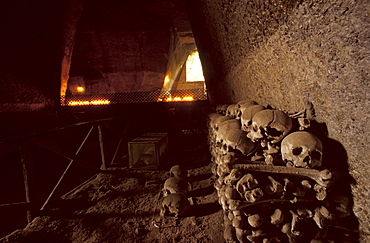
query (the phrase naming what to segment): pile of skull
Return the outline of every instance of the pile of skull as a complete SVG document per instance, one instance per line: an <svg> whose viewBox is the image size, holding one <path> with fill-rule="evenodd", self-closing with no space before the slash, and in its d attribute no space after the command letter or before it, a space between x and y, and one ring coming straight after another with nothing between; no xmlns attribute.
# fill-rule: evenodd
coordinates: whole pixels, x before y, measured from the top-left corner
<svg viewBox="0 0 370 243"><path fill-rule="evenodd" d="M162 190L163 196L160 212L160 216L171 216L177 218L183 216L188 210L190 206L190 203L186 195L189 189L190 189L190 185L187 181L187 170L179 165L174 165L170 170L170 177L164 182L164 186Z"/></svg>
<svg viewBox="0 0 370 243"><path fill-rule="evenodd" d="M224 237L227 242L327 242L330 237L328 228L334 224L338 218L347 217L350 211L347 200L340 195L331 196L331 186L335 183L333 173L326 168L322 160L323 144L314 134L307 131L310 125L304 111L291 115L279 110L264 107L251 100L247 99L235 104L217 106L214 113L209 114L208 125L209 132L208 141L212 158L212 171L215 175L215 186L224 214ZM298 124L297 129L293 129L293 124Z"/></svg>

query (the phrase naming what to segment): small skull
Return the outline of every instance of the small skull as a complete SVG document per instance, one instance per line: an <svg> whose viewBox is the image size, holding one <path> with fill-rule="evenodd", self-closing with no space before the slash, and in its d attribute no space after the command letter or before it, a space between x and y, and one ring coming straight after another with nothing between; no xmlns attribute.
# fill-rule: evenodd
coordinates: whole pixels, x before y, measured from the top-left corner
<svg viewBox="0 0 370 243"><path fill-rule="evenodd" d="M248 132L251 130L253 116L260 111L265 109L265 107L261 105L251 105L253 106L246 107L242 112L241 118L240 118L242 126L242 130Z"/></svg>
<svg viewBox="0 0 370 243"><path fill-rule="evenodd" d="M223 104L225 105L220 105L216 107L216 111L217 113L225 116L226 115L227 107L230 105L228 104Z"/></svg>
<svg viewBox="0 0 370 243"><path fill-rule="evenodd" d="M171 167L170 172L170 176L173 177L178 178L182 178L186 180L187 176L187 171L183 166L179 165L175 165Z"/></svg>
<svg viewBox="0 0 370 243"><path fill-rule="evenodd" d="M226 112L226 114L225 115L233 119L236 118L237 108L236 109L236 104L232 104L228 106Z"/></svg>
<svg viewBox="0 0 370 243"><path fill-rule="evenodd" d="M224 140L222 147L223 153L224 154L233 150L237 150L241 152L244 155L248 156L255 151L256 147L257 147L255 143L254 143L248 138L247 137L247 133L243 131L240 129L233 129L228 131L224 137L223 136Z"/></svg>
<svg viewBox="0 0 370 243"><path fill-rule="evenodd" d="M321 167L322 163L322 159L323 147L321 141L314 135L308 132L304 131L297 131L286 136L283 140L281 144L281 152L283 161L289 166L309 168Z"/></svg>
<svg viewBox="0 0 370 243"><path fill-rule="evenodd" d="M169 177L164 183L163 193L165 197L166 196L170 194L176 194L174 193L181 194L186 194L188 191L189 185L187 181L182 178L173 177Z"/></svg>
<svg viewBox="0 0 370 243"><path fill-rule="evenodd" d="M233 119L229 119L231 120L227 120L222 123L221 124L216 134L216 143L219 143L223 141L224 137L228 132L229 130L236 129L240 129L241 125L239 120Z"/></svg>
<svg viewBox="0 0 370 243"><path fill-rule="evenodd" d="M229 175L225 177L224 181L226 185L232 186L236 184L243 175L243 171L239 169L232 169Z"/></svg>
<svg viewBox="0 0 370 243"><path fill-rule="evenodd" d="M177 218L178 217L182 216L190 207L190 203L186 196L183 194L170 194L165 197L164 198L162 202L160 213L161 216L173 216Z"/></svg>
<svg viewBox="0 0 370 243"><path fill-rule="evenodd" d="M256 105L258 104L254 101L250 99L244 99L246 100L239 101L236 105L236 110L237 108L236 115L236 119L241 119L241 117L245 109L250 106Z"/></svg>
<svg viewBox="0 0 370 243"><path fill-rule="evenodd" d="M221 117L223 115L215 113L212 113L208 115L208 123L210 131L213 132L214 124L217 118Z"/></svg>
<svg viewBox="0 0 370 243"><path fill-rule="evenodd" d="M258 186L258 182L257 180L252 174L248 173L249 174L246 174L238 181L236 185L236 189L240 194L244 196L245 192L249 190L253 189Z"/></svg>
<svg viewBox="0 0 370 243"><path fill-rule="evenodd" d="M277 143L280 141L288 134L292 127L292 121L290 117L285 113L279 110L270 109L266 109L258 112L255 114L252 120L252 124L250 132L248 133L248 137L254 142L265 140L266 144L268 142L273 143Z"/></svg>
<svg viewBox="0 0 370 243"><path fill-rule="evenodd" d="M244 196L246 201L250 203L254 203L261 199L262 198L264 194L261 188L254 188L256 189L249 190L245 192Z"/></svg>
<svg viewBox="0 0 370 243"><path fill-rule="evenodd" d="M217 117L214 121L213 126L213 130L216 134L217 133L219 129L223 122L224 122L231 119L230 117L224 116L221 116Z"/></svg>

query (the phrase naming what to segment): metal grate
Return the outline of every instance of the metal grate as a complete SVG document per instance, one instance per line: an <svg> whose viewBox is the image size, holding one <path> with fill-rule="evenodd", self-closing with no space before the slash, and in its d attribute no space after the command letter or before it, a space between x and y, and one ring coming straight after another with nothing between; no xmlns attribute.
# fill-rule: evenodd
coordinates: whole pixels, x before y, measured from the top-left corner
<svg viewBox="0 0 370 243"><path fill-rule="evenodd" d="M142 103L163 102L184 101L188 101L207 100L207 94L205 89L191 89L187 90L163 91L130 92L118 93L96 94L91 94L67 95L61 97L61 105L64 106L91 105L124 104L127 103Z"/></svg>

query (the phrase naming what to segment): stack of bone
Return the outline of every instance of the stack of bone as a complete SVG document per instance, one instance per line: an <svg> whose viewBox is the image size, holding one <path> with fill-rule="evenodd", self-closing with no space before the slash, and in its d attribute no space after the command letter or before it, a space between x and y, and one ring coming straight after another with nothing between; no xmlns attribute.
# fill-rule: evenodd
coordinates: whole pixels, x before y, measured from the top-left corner
<svg viewBox="0 0 370 243"><path fill-rule="evenodd" d="M220 204L224 213L224 237L226 242L332 242L337 237L335 229L339 229L338 222L350 214L349 198L337 192L331 193L331 189L335 183L335 173L326 168L322 160L323 146L321 141L312 133L307 131L310 126L310 120L305 115L305 111L289 115L283 111L264 107L251 100L247 99L235 104L217 106L214 113L209 114L208 125L209 130L208 141L212 158L212 171L215 176L214 186L217 190ZM297 128L293 128L293 124L297 124Z"/></svg>

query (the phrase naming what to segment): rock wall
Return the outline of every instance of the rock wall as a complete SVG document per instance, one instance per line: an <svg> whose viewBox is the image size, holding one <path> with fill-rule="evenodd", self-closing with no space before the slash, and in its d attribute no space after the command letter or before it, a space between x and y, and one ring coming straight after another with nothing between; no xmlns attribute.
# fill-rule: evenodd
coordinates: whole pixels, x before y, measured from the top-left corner
<svg viewBox="0 0 370 243"><path fill-rule="evenodd" d="M352 186L354 201L354 211L360 222L361 237L363 241L369 240L370 234L368 198L370 194L368 186L370 166L368 162L370 157L366 146L369 142L369 78L370 47L369 43L370 21L368 14L370 10L370 3L364 0L354 1L347 0L333 1L328 0L314 1L278 0L262 1L201 0L203 1L190 1L188 6L194 34L202 61L210 100L213 104L235 103L248 97L263 105L290 112L297 112L304 109L311 110L310 114L326 129L322 130L345 149L343 156L348 156L349 171L355 182Z"/></svg>

